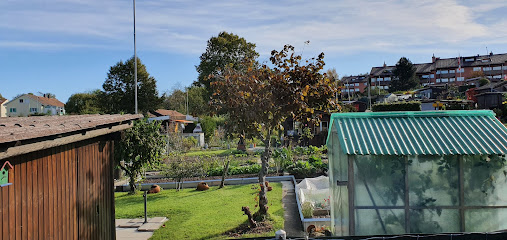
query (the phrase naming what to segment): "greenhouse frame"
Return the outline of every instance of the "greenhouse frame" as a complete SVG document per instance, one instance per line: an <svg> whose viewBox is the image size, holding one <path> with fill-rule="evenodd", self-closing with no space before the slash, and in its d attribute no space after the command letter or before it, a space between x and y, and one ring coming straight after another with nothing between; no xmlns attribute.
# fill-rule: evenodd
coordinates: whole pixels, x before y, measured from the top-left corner
<svg viewBox="0 0 507 240"><path fill-rule="evenodd" d="M331 230L335 236L387 235L418 233L490 232L507 229L507 162L505 156L507 149L507 128L497 119L492 111L486 110L469 111L393 112L343 113L332 114L327 143L329 159L329 171L331 202Z"/></svg>

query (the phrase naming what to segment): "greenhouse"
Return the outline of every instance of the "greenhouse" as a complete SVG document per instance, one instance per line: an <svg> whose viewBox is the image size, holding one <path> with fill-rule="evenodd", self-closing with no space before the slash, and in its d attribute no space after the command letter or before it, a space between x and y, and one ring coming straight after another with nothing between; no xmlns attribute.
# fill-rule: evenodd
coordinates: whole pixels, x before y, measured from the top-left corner
<svg viewBox="0 0 507 240"><path fill-rule="evenodd" d="M488 110L470 111L395 112L355 113L336 113L331 116L331 123L327 141L329 160L329 173L331 197L331 227L334 236L363 235L390 235L412 233L490 232L507 229L507 169L505 155L507 151L507 129L495 118L495 114Z"/></svg>

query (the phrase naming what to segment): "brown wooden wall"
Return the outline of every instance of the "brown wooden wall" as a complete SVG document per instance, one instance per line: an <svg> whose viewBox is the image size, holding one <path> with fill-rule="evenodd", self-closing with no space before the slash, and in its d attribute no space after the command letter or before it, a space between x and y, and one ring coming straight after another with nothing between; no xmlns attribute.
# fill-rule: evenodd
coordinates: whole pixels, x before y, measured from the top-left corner
<svg viewBox="0 0 507 240"><path fill-rule="evenodd" d="M107 137L101 137L18 156L7 159L14 167L14 174L9 174L10 181L13 185L0 188L0 239L115 239L114 213L113 154L113 142Z"/></svg>

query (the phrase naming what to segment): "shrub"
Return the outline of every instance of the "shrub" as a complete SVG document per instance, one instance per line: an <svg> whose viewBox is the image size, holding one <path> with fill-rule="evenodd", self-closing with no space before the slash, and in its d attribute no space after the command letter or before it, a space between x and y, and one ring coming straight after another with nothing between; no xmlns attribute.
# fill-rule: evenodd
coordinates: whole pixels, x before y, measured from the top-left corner
<svg viewBox="0 0 507 240"><path fill-rule="evenodd" d="M421 111L421 103L416 101L412 101L410 102L389 103L382 103L373 105L372 110L372 111L377 112L398 111Z"/></svg>
<svg viewBox="0 0 507 240"><path fill-rule="evenodd" d="M304 201L302 205L302 213L304 218L312 218L313 216L313 212L314 208L311 202Z"/></svg>
<svg viewBox="0 0 507 240"><path fill-rule="evenodd" d="M261 168L262 167L258 164L254 164L256 165L250 165L233 167L229 167L228 174L229 175L250 174L255 174L259 172ZM219 166L221 167L216 167L208 169L208 176L220 176L223 174L223 170L224 170L223 166Z"/></svg>
<svg viewBox="0 0 507 240"><path fill-rule="evenodd" d="M273 155L272 155L276 165L278 171L279 170L286 170L287 167L293 163L293 151L289 148L284 148L286 147L279 149L274 150Z"/></svg>
<svg viewBox="0 0 507 240"><path fill-rule="evenodd" d="M185 151L189 151L191 148L196 146L197 144L197 139L196 139L193 137L187 137L182 140L183 146L185 150Z"/></svg>
<svg viewBox="0 0 507 240"><path fill-rule="evenodd" d="M321 158L317 156L313 155L311 155L308 161L309 161L309 163L317 169L321 169L324 165L324 163L323 163Z"/></svg>
<svg viewBox="0 0 507 240"><path fill-rule="evenodd" d="M313 176L316 172L316 168L307 162L299 160L295 163L289 166L288 169L287 169L290 174L295 176L297 178L304 178Z"/></svg>

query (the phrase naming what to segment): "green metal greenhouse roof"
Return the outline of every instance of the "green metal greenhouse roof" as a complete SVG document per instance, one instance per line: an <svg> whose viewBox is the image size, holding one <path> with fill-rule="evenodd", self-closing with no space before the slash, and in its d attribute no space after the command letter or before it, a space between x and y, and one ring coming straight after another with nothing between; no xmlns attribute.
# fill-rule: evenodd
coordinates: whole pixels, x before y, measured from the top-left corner
<svg viewBox="0 0 507 240"><path fill-rule="evenodd" d="M336 113L331 116L331 126L327 141L333 134L337 134L345 154L354 155L457 155L496 154L507 154L507 129L495 118L495 114L489 110L476 110L472 111L439 111L417 112ZM332 133L335 126L336 132Z"/></svg>

